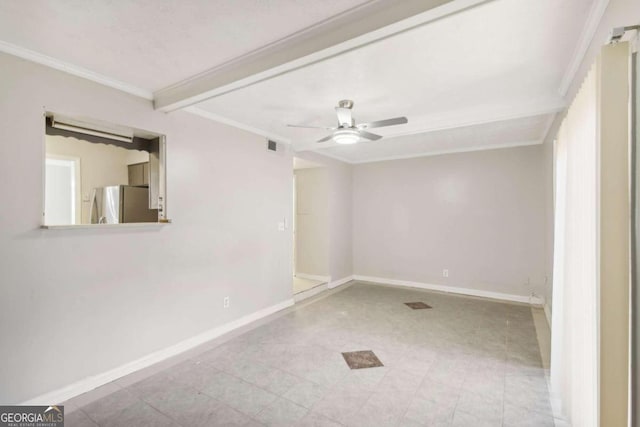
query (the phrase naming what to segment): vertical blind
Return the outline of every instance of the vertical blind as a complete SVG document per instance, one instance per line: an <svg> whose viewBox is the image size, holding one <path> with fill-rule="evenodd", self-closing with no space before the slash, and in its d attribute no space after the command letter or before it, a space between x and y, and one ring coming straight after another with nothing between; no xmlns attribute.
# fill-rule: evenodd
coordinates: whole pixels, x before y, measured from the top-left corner
<svg viewBox="0 0 640 427"><path fill-rule="evenodd" d="M598 285L598 238L597 197L598 192L597 89L597 67L593 66L570 107L557 136L555 159L556 170L555 219L553 315L552 370L552 389L562 394L563 413L568 415L573 425L585 427L596 426L598 421L598 321L597 317Z"/></svg>

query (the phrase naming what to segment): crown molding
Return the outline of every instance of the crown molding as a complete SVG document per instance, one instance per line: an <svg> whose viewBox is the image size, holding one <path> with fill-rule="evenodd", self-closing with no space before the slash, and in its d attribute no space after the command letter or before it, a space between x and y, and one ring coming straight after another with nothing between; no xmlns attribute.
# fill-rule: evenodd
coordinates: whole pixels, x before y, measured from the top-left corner
<svg viewBox="0 0 640 427"><path fill-rule="evenodd" d="M549 117L548 121L545 125L545 130L543 134L542 142L547 143L550 139L551 135L557 133L557 128L555 127L557 119L565 114L564 112L557 112ZM554 138L552 136L551 140Z"/></svg>
<svg viewBox="0 0 640 427"><path fill-rule="evenodd" d="M609 3L609 0L594 0L591 7L587 20L583 28L570 62L564 74L559 87L558 92L562 97L566 96L571 85L575 78L581 64L593 39L603 15Z"/></svg>
<svg viewBox="0 0 640 427"><path fill-rule="evenodd" d="M450 154L454 154L479 151L530 146L543 144L543 140L534 140L530 141L524 141L511 143L472 147L444 150L429 151L405 155L391 156L385 156L362 160L348 160L340 157L333 154L329 154L318 151L316 153L337 159L350 164L355 165L380 162L384 161L401 160L423 157L436 156Z"/></svg>
<svg viewBox="0 0 640 427"><path fill-rule="evenodd" d="M303 150L306 151L310 151L318 155L340 161L344 163L350 164L354 164L354 162L353 161L340 156L334 154L321 151L320 152L321 148L316 150ZM294 150L294 157L296 152Z"/></svg>
<svg viewBox="0 0 640 427"><path fill-rule="evenodd" d="M262 136L275 141L287 144L291 144L291 140L280 135L233 120L216 114L195 106L190 106L184 108L181 110L207 119L228 125Z"/></svg>
<svg viewBox="0 0 640 427"><path fill-rule="evenodd" d="M398 132L385 138L394 138L413 135L447 130L465 127L476 126L493 123L546 115L549 114L555 114L565 109L566 105L564 101L559 101L540 104L532 104L523 108L514 107L507 109L488 109L480 108L475 111L466 111L440 118L424 118L422 121L430 124L429 125L415 130L404 132Z"/></svg>
<svg viewBox="0 0 640 427"><path fill-rule="evenodd" d="M0 40L0 51L33 62L89 80L148 100L153 100L153 93L149 91L95 72L90 70L22 47Z"/></svg>

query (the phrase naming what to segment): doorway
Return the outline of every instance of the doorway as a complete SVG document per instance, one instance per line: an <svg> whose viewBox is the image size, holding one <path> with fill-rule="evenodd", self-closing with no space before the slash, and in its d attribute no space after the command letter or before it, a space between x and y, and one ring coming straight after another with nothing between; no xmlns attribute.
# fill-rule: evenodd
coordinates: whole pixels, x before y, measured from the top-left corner
<svg viewBox="0 0 640 427"><path fill-rule="evenodd" d="M330 280L329 274L328 251L328 175L326 169L320 164L297 157L293 161L293 219L293 287L292 292L296 300L302 299L306 296L311 296L325 288Z"/></svg>
<svg viewBox="0 0 640 427"><path fill-rule="evenodd" d="M71 225L80 223L80 197L81 192L80 183L80 158L61 156L47 156L45 164L45 203L44 216L45 224L58 225Z"/></svg>

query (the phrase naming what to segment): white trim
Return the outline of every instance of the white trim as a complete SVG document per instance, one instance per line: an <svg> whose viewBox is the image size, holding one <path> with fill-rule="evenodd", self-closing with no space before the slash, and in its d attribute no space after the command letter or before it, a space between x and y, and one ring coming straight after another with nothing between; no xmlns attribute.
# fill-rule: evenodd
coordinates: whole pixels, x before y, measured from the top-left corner
<svg viewBox="0 0 640 427"><path fill-rule="evenodd" d="M331 277L329 276L314 275L305 273L301 273L297 272L296 271L295 276L296 277L304 279L319 281L327 283L331 281Z"/></svg>
<svg viewBox="0 0 640 427"><path fill-rule="evenodd" d="M390 156L364 160L354 161L350 161L351 164L360 164L369 163L392 160L399 160L431 156L460 153L480 151L496 149L511 148L538 145L542 144L544 140L536 140L532 141L527 141L512 143L492 145L493 146L478 147L474 147L426 152L406 155Z"/></svg>
<svg viewBox="0 0 640 427"><path fill-rule="evenodd" d="M544 301L541 297L533 296L525 296L496 292L443 285L430 284L418 282L392 279L358 275L353 275L354 280L364 281L379 284L395 286L401 286L438 291L486 298L508 301L523 303L538 306L544 305Z"/></svg>
<svg viewBox="0 0 640 427"><path fill-rule="evenodd" d="M542 135L542 141L543 145L546 142L553 127L554 123L561 112L557 112L557 113L551 115L548 119L546 124L545 125L545 129Z"/></svg>
<svg viewBox="0 0 640 427"><path fill-rule="evenodd" d="M57 390L46 393L21 403L23 405L49 404L62 402L103 385L187 351L241 327L294 305L294 299L289 299L245 316L178 343L108 371L79 381Z"/></svg>
<svg viewBox="0 0 640 427"><path fill-rule="evenodd" d="M108 229L116 230L114 229L141 228L151 228L162 227L171 224L171 220L165 220L168 222L152 222L128 223L106 224L84 224L62 225L41 225L40 228L47 230L70 230L91 229L95 230Z"/></svg>
<svg viewBox="0 0 640 427"><path fill-rule="evenodd" d="M563 412L563 406L562 399L559 393L555 392L549 383L548 384L550 403L555 424L557 427L564 426L571 426Z"/></svg>
<svg viewBox="0 0 640 427"><path fill-rule="evenodd" d="M148 100L153 100L153 92L118 80L76 65L46 55L0 40L0 51L9 54L43 65L110 87Z"/></svg>
<svg viewBox="0 0 640 427"><path fill-rule="evenodd" d="M293 298L296 304L297 303L312 297L328 289L327 283L316 285L316 286L307 290L294 294Z"/></svg>
<svg viewBox="0 0 640 427"><path fill-rule="evenodd" d="M318 150L305 150L295 151L295 147L294 150L294 156L296 152L301 152L310 151L319 155L323 156L349 164L354 164L354 162L345 158L331 153L325 152Z"/></svg>
<svg viewBox="0 0 640 427"><path fill-rule="evenodd" d="M518 111L504 111L504 109L480 109L468 110L438 118L437 116L429 118L428 115L425 120L429 125L421 129L409 131L400 131L385 138L408 136L431 132L437 132L441 131L482 125L516 120L548 115L554 115L566 109L566 103L562 101L537 104L523 108ZM473 120L468 118L473 116Z"/></svg>
<svg viewBox="0 0 640 427"><path fill-rule="evenodd" d="M574 79L585 56L610 0L594 0L591 7L587 20L583 28L578 42L575 49L571 60L564 74L559 87L558 92L563 98L566 95Z"/></svg>
<svg viewBox="0 0 640 427"><path fill-rule="evenodd" d="M328 286L329 289L333 289L343 285L353 280L356 280L356 276L352 275L351 275L335 281L329 283Z"/></svg>
<svg viewBox="0 0 640 427"><path fill-rule="evenodd" d="M551 325L552 323L551 318L552 320L551 309L550 304L547 302L546 301L543 307L543 308L546 319L550 329L551 329Z"/></svg>
<svg viewBox="0 0 640 427"><path fill-rule="evenodd" d="M316 150L311 152L327 157L349 164L353 165L395 160L400 160L423 157L451 154L497 149L521 147L544 144L544 140L535 140L533 141L527 141L480 147L474 147L426 152L404 155L380 157L371 159L361 160L350 160L334 154ZM312 150L303 150L302 152Z"/></svg>
<svg viewBox="0 0 640 427"><path fill-rule="evenodd" d="M182 111L188 112L210 120L225 124L268 138L275 141L287 144L291 144L291 140L280 135L272 133L268 131L238 122L200 108L196 106L190 106L188 107L182 108Z"/></svg>

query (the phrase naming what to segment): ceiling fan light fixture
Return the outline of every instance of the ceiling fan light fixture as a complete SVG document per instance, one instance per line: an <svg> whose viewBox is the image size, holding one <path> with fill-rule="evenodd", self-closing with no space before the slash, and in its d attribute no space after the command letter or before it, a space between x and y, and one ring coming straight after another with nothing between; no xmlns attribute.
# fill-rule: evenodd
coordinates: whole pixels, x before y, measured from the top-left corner
<svg viewBox="0 0 640 427"><path fill-rule="evenodd" d="M286 125L290 127L313 128L331 130L335 132L316 141L318 143L324 143L331 140L337 144L346 145L354 144L359 142L376 141L384 137L374 133L367 132L368 129L399 125L408 123L407 117L399 117L375 121L367 123L361 123L357 125L352 115L353 101L349 100L341 100L335 108L338 123L336 127L324 127L301 125Z"/></svg>
<svg viewBox="0 0 640 427"><path fill-rule="evenodd" d="M333 135L333 140L338 144L346 145L353 144L357 143L360 138L359 131L355 129L340 129L335 131Z"/></svg>

